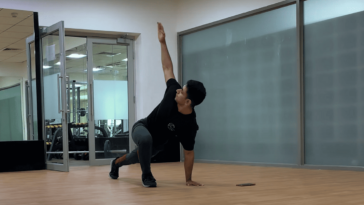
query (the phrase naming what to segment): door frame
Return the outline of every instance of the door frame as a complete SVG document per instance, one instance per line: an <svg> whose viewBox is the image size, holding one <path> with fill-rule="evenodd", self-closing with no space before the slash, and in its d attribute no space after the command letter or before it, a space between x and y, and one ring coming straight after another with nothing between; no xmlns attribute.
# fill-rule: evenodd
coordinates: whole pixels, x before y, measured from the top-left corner
<svg viewBox="0 0 364 205"><path fill-rule="evenodd" d="M34 140L33 123L33 108L32 83L32 76L31 63L32 65L31 58L31 53L30 44L34 42L35 40L35 34L33 33L34 34L26 38L26 46L27 66L27 74L28 76L26 86L26 92L27 96L26 109L27 131L28 134L27 139L30 140Z"/></svg>
<svg viewBox="0 0 364 205"><path fill-rule="evenodd" d="M37 92L37 104L41 103L41 112L42 114L41 129L38 129L38 133L42 133L43 138L44 142L45 158L46 169L60 171L69 172L69 157L68 153L69 149L68 140L68 129L67 114L68 112L66 98L66 78L65 53L65 49L64 42L65 32L64 23L65 22L61 21L48 27L45 27L38 31L36 29L34 34L26 39L27 66L28 76L28 113L29 125L33 125L32 94L32 80L30 44L34 42L36 55L35 54L36 68L36 73L40 76L37 80L37 85L43 85L43 68L41 67L43 64L42 39L43 38L53 33L58 31L59 40L60 58L60 74L61 82L60 86L61 94L61 102L57 101L61 104L59 112L62 112L62 128L63 160L63 164L52 163L47 161L47 150L45 130L46 129L45 125L44 98L44 86L39 86L42 88L36 88L41 90L40 94L42 95L38 96L39 92ZM29 133L33 133L33 126L29 126L28 131ZM39 34L39 40L35 37ZM37 50L37 43L39 43L39 46ZM30 138L34 140L34 135ZM57 83L59 83L59 77Z"/></svg>

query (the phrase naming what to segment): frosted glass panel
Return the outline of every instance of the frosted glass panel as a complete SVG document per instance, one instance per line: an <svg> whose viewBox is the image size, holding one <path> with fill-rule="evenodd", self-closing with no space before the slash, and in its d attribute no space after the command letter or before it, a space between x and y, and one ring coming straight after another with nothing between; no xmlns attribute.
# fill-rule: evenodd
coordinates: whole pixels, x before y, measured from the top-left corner
<svg viewBox="0 0 364 205"><path fill-rule="evenodd" d="M195 149L195 159L247 162L278 163L296 164L298 157L298 78L296 53L296 5L286 7L228 23L183 36L182 47L183 83L191 79L202 81L207 89L207 96L204 102L196 107L197 119L200 129L197 135Z"/></svg>
<svg viewBox="0 0 364 205"><path fill-rule="evenodd" d="M22 141L23 139L22 121L21 100L21 90L19 85L17 86L1 90L0 91L0 131L1 129L0 136L0 141Z"/></svg>
<svg viewBox="0 0 364 205"><path fill-rule="evenodd" d="M48 96L44 98L44 110L46 110L47 111L43 114L45 115L45 119L56 119L56 122L61 123L62 113L58 113L58 106L60 102L58 104L58 100L59 102L61 98L60 96L58 98L58 94L60 95L61 91L58 91L57 79L57 75L58 74L53 74L48 76L44 76L43 80L44 86L44 91L47 95ZM59 76L61 74L59 73L58 73ZM59 79L59 83L61 83L60 81Z"/></svg>
<svg viewBox="0 0 364 205"><path fill-rule="evenodd" d="M364 62L363 58L364 52L364 0L350 0L342 1L334 0L329 3L324 0L311 0L304 2L305 40L304 48L305 52L305 120L305 164L319 165L364 166Z"/></svg>
<svg viewBox="0 0 364 205"><path fill-rule="evenodd" d="M95 109L95 120L114 119L128 119L128 99L127 92L128 94L127 85L127 81L108 81L94 80L94 85L95 89L94 94L95 95L94 99L95 105L98 109Z"/></svg>

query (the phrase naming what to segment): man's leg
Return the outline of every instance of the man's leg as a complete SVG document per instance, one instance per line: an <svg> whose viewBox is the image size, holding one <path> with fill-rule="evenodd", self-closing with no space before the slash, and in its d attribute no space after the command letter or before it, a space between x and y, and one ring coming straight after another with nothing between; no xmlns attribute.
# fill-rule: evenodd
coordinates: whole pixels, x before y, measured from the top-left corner
<svg viewBox="0 0 364 205"><path fill-rule="evenodd" d="M134 164L139 162L138 151L138 147L136 148L130 153L126 154L121 157L117 158L114 162L116 166L117 165L119 167L124 166L122 165L127 165Z"/></svg>
<svg viewBox="0 0 364 205"><path fill-rule="evenodd" d="M134 164L138 162L139 162L138 157L138 148L136 148L130 153L126 154L121 157L118 157L111 161L111 170L109 174L110 178L114 179L118 179L119 175L119 168L123 165L127 165Z"/></svg>
<svg viewBox="0 0 364 205"><path fill-rule="evenodd" d="M112 165L112 170L110 173L110 178L117 179L117 177L112 177L113 171L116 172L113 166L118 167L125 165L128 165L140 162L141 168L143 174L142 175L143 185L147 187L155 187L156 185L155 180L151 172L150 165L152 155L153 147L153 142L152 137L148 130L143 126L138 126L134 128L132 135L133 140L138 147L132 151L132 152L112 161L116 165Z"/></svg>
<svg viewBox="0 0 364 205"><path fill-rule="evenodd" d="M133 141L135 142L138 147L132 151L132 152L121 157L115 160L115 164L119 166L134 164L138 162L140 162L141 167L143 174L144 175L149 174L151 173L150 168L150 161L152 156L152 152L153 144L152 137L148 130L143 126L137 126L134 130L132 134Z"/></svg>

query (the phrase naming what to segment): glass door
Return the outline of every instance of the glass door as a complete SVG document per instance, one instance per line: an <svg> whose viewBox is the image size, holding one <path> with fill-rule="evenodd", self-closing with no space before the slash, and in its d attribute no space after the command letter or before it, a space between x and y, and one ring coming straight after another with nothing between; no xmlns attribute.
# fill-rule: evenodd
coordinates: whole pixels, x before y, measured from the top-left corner
<svg viewBox="0 0 364 205"><path fill-rule="evenodd" d="M65 66L64 25L63 21L42 30L45 32L41 34L42 63L43 98L44 128L44 136L46 144L46 161L47 169L62 171L69 171L69 160L68 149L69 145L68 136L68 126L67 115L69 111L67 108L67 100L66 85L68 80L66 74Z"/></svg>
<svg viewBox="0 0 364 205"><path fill-rule="evenodd" d="M88 38L87 41L88 61L87 65L88 75L89 116L89 125L88 123L89 137L90 165L104 165L110 163L110 159L118 156L122 156L135 146L132 142L130 133L131 127L134 122L134 99L133 80L134 76L133 71L133 41L124 39L120 39L116 40Z"/></svg>
<svg viewBox="0 0 364 205"><path fill-rule="evenodd" d="M88 114L87 110L88 106L87 85L87 57L86 42L87 38L81 37L65 36L66 69L67 75L69 76L67 84L67 95L68 109L71 111L68 115L68 126L69 130L68 134L69 142L69 166L89 165L88 135Z"/></svg>

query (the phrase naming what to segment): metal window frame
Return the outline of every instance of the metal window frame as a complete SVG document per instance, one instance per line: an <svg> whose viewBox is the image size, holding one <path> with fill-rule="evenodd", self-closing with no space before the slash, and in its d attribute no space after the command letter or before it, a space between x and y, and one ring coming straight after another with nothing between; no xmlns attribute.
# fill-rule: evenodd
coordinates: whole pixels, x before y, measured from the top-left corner
<svg viewBox="0 0 364 205"><path fill-rule="evenodd" d="M16 84L5 87L0 88L0 91L8 89L22 85L20 83L16 83Z"/></svg>
<svg viewBox="0 0 364 205"><path fill-rule="evenodd" d="M296 29L297 51L297 58L298 80L298 89L299 97L298 104L299 102L298 121L299 124L298 129L298 140L299 144L298 151L298 166L304 166L305 162L305 145L304 133L305 123L304 125L305 120L304 116L305 112L304 109L305 105L304 104L305 100L304 89L304 70L303 57L304 59L303 50L303 39L304 35L303 30L304 26L303 17L303 1L299 0L296 0Z"/></svg>
<svg viewBox="0 0 364 205"><path fill-rule="evenodd" d="M26 39L26 46L27 66L27 72L28 78L26 87L27 99L27 104L26 102L27 108L26 114L27 118L27 132L28 134L27 139L30 140L34 140L33 123L33 97L31 92L33 88L32 87L32 81L31 62L31 52L30 45L33 41L34 42L35 37L34 33L33 35L27 38ZM35 67L37 73L38 72L36 68ZM36 88L37 90L37 85Z"/></svg>
<svg viewBox="0 0 364 205"><path fill-rule="evenodd" d="M27 131L28 137L27 135L27 140L36 140L40 141L43 140L44 133L41 131L43 127L43 123L38 123L38 136L36 139L33 134L33 99L31 91L32 91L32 78L33 80L31 69L30 44L34 42L34 50L37 54L41 54L41 52L39 22L38 12L33 12L33 19L34 33L30 36L26 38L26 44L27 66L28 84L26 87L26 93L28 96L26 104L26 111ZM37 122L43 122L43 112L42 108L43 106L41 92L42 94L42 80L36 81L37 107ZM40 56L35 56L35 74L37 79L41 79L42 73L41 64L41 60L42 60Z"/></svg>
<svg viewBox="0 0 364 205"><path fill-rule="evenodd" d="M183 31L177 33L177 44L178 66L178 79L179 83L183 83L182 68L182 37L186 35L210 28L241 19L256 15L291 5L296 5L296 23L297 57L297 64L298 74L297 78L298 82L298 91L299 95L298 106L298 131L298 156L296 164L262 163L222 161L216 160L194 160L197 162L231 164L237 164L261 166L288 167L296 168L315 169L341 170L364 171L364 167L343 166L321 165L315 165L305 164L305 134L304 130L305 126L304 121L305 123L305 112L304 78L304 31L304 25L303 2L307 0L287 0L251 11L237 15L217 21L193 28ZM182 144L180 146L180 161L184 160Z"/></svg>

